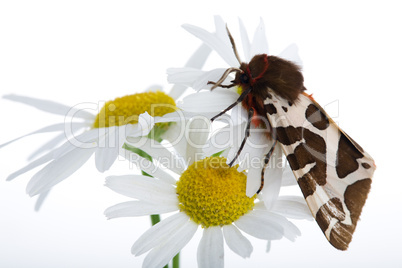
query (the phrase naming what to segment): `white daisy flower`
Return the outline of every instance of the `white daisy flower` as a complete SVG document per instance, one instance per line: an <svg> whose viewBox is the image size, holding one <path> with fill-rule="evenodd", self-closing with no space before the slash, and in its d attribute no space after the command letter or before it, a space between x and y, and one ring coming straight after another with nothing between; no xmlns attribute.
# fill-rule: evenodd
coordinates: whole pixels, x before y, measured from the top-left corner
<svg viewBox="0 0 402 268"><path fill-rule="evenodd" d="M198 267L224 267L224 241L231 250L243 258L250 257L253 249L251 243L243 233L268 241L286 238L292 241L301 234L297 227L286 218L310 219L311 215L303 199L295 197L280 197L269 210L257 199L257 195L250 197L245 196L246 184L246 175L233 167L229 168L224 157L208 157L185 166L176 164L177 156L173 154L169 156L167 152L145 146L141 148L160 163L167 161L171 171L179 177L178 181L172 175L153 163L135 154L127 152L129 158L154 177L137 175L111 176L106 179L106 186L118 193L136 199L118 204L107 209L104 214L109 218L145 216L155 214L174 213L149 229L135 242L131 249L132 254L136 256L149 252L144 260L143 267L162 267L170 261L193 237L200 226L204 231L198 247L197 259Z"/></svg>
<svg viewBox="0 0 402 268"><path fill-rule="evenodd" d="M264 166L263 159L273 145L273 141L265 135L266 129L260 127L259 122L252 122L249 136L241 153L232 164L239 164L239 171L248 169L247 196L252 196L261 187L261 170ZM240 104L232 108L230 120L225 119L220 121L226 122L227 126L216 132L206 144L205 149L207 154L212 154L229 148L226 152L228 164L233 161L245 136L245 131L248 119L248 112ZM185 111L190 111L208 112L217 114L236 102L242 90L235 88L228 89L215 89L211 91L204 91L187 96L182 102L178 103L178 107ZM201 28L190 25L183 25L183 27L213 49L227 62L230 67L239 66L238 56L234 52L226 29L226 25L220 17L215 17L216 33L211 33ZM213 85L208 85L208 81L218 81L227 68L216 69L208 71L192 68L172 68L167 70L168 76L168 81L175 84L182 84L193 87L195 90L210 89ZM270 168L265 169L265 178L280 178L276 181L266 183L262 190L265 203L268 207L279 193L281 177L284 168L283 154L278 143L269 162ZM239 20L241 36L245 62L250 61L255 54L269 54L268 45L266 40L264 24L262 20L256 30L252 42L249 41L248 35L241 20ZM296 45L291 45L278 56L302 65L301 61L297 54L297 49ZM221 84L229 84L232 79L229 75ZM270 177L269 172L277 175Z"/></svg>
<svg viewBox="0 0 402 268"><path fill-rule="evenodd" d="M11 180L20 175L42 164L47 164L31 178L27 186L27 193L31 196L39 194L46 194L48 190L71 175L77 170L94 154L96 167L101 172L108 170L117 158L127 137L139 137L148 135L155 124L150 122L151 117L148 113L155 116L161 116L175 111L175 101L162 91L153 91L126 96L107 102L96 116L86 111L73 109L58 103L8 94L5 98L26 103L40 109L66 116L70 116L71 121L49 126L29 134L53 131L62 132L56 138L57 142L65 142L60 146L52 148L54 140L44 145L40 150L50 150L46 154L31 162L28 165L8 176L7 180ZM152 104L160 103L165 105L153 108ZM147 111L148 112L140 116L139 115Z"/></svg>
<svg viewBox="0 0 402 268"><path fill-rule="evenodd" d="M35 209L38 209L52 187L69 177L76 171L94 154L96 167L100 173L108 170L117 158L127 137L139 137L150 135L154 138L159 138L169 125L162 123L153 128L157 122L151 121L152 116L162 116L176 111L175 99L181 96L187 87L182 85L175 85L170 92L169 95L159 90L159 86L155 86L142 93L129 95L106 102L97 115L87 112L88 107L71 107L51 101L15 95L6 95L2 98L26 104L50 113L64 116L64 122L48 126L3 144L0 148L27 136L39 133L50 132L60 132L57 136L41 147L30 156L28 165L9 175L7 180L11 180L41 165L46 164L43 168L34 175L27 185L27 193L31 196L40 195ZM188 61L186 66L194 68L201 68L210 53L211 49L203 43L200 47ZM88 109L98 110L93 104ZM41 154L39 158L31 160Z"/></svg>

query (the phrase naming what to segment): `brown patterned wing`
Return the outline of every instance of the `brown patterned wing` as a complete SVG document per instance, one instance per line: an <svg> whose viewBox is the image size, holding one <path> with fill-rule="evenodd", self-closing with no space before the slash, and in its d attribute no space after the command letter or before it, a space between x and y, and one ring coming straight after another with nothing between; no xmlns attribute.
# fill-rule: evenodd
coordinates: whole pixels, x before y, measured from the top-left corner
<svg viewBox="0 0 402 268"><path fill-rule="evenodd" d="M270 97L263 102L266 108L268 120L276 133L276 137L282 147L309 207L318 224L328 240L336 249L346 250L350 242L369 192L372 178L375 168L374 160L355 142L334 123L320 106L309 96L305 94L301 94L299 99L296 103L292 104L278 96L269 88Z"/></svg>

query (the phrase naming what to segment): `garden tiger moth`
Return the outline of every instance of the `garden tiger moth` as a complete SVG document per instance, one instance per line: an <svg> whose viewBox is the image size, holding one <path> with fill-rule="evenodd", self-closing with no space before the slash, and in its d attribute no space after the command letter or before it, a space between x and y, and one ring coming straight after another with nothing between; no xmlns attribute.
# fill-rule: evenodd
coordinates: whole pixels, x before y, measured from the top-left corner
<svg viewBox="0 0 402 268"><path fill-rule="evenodd" d="M266 135L274 140L274 145L265 158L265 165L261 173L261 186L258 192L262 189L264 180L264 169L269 160L276 142L280 144L294 174L314 218L330 243L337 249L346 250L351 240L371 186L371 179L376 168L373 159L352 139L345 132L341 130L312 97L304 92L303 76L299 67L291 62L278 57L261 54L255 55L249 63L242 62L237 52L233 38L227 30L233 49L240 66L227 69L220 79L215 82L210 81L209 84L213 84L212 89L219 87L229 88L235 86L241 87L242 93L236 102L214 117L213 120L240 103L249 111L249 121L245 137L233 162L240 153L249 134L250 122L259 122L267 128ZM235 79L228 85L221 84L231 72L236 72Z"/></svg>

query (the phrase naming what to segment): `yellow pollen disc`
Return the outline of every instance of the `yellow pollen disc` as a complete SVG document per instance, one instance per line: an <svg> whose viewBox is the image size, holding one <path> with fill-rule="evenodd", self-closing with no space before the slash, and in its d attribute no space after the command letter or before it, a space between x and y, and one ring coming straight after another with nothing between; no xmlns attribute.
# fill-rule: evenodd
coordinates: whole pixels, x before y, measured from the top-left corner
<svg viewBox="0 0 402 268"><path fill-rule="evenodd" d="M229 225L248 212L253 209L256 195L251 198L246 196L246 175L237 171L237 167L229 167L226 163L226 158L222 157L209 157L194 163L181 175L180 179L177 183L177 192L180 209L184 212L195 222L205 228L212 226L218 226Z"/></svg>
<svg viewBox="0 0 402 268"><path fill-rule="evenodd" d="M160 91L148 92L124 96L111 101L106 102L97 116L93 126L95 128L99 128L124 125L129 124L134 124L138 123L138 118L140 114L147 112L152 116L162 116L168 113L174 112L176 109L175 101L168 95Z"/></svg>

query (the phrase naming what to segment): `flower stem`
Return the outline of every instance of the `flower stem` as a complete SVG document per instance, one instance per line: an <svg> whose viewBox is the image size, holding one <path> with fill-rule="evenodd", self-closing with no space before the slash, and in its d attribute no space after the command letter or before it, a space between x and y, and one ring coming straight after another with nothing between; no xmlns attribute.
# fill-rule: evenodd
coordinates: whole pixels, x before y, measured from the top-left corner
<svg viewBox="0 0 402 268"><path fill-rule="evenodd" d="M172 264L173 268L179 268L180 266L180 261L179 259L180 255L179 257L180 251L173 259Z"/></svg>

